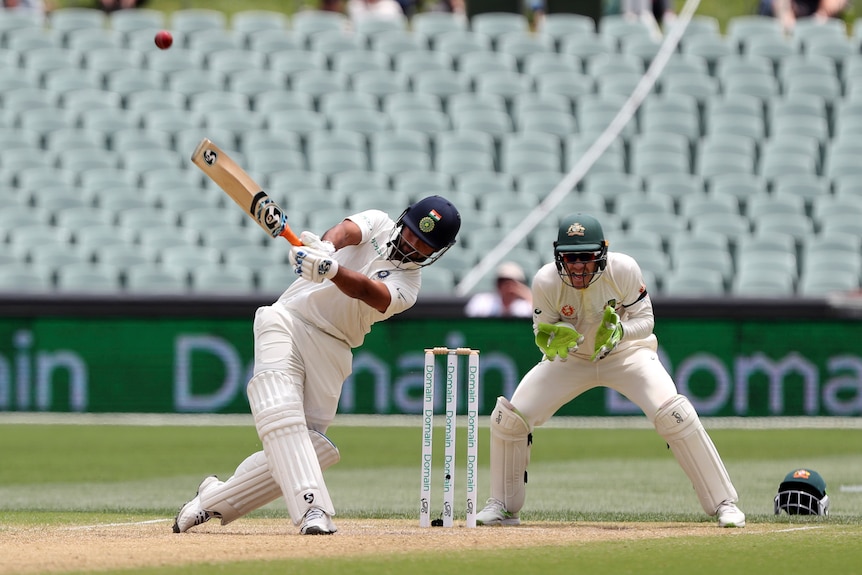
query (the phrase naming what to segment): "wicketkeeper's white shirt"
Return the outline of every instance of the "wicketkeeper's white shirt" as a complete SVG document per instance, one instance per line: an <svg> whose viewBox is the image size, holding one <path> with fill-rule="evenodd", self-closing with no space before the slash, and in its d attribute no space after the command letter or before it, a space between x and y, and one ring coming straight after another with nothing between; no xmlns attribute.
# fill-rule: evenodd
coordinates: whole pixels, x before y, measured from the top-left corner
<svg viewBox="0 0 862 575"><path fill-rule="evenodd" d="M317 284L298 277L279 298L277 304L285 307L294 315L354 348L360 346L374 323L384 320L413 306L417 299L421 284L421 272L417 266L410 269L399 268L386 258L389 248L388 243L396 223L384 212L379 210L368 210L347 217L359 226L363 237L358 245L345 247L337 251L334 258L342 266L384 283L390 291L391 302L387 310L382 313L358 299L347 296L335 284L327 280Z"/></svg>
<svg viewBox="0 0 862 575"><path fill-rule="evenodd" d="M609 252L607 266L598 279L585 289L576 289L563 283L555 263L549 263L539 269L532 282L534 332L539 322L554 323L561 321L567 322L586 338L575 354L579 357L589 360L593 352L596 332L601 323L605 306L611 303L619 315L624 328L624 336L615 353L631 346L643 346L656 350L658 341L652 332L654 323L653 310L640 269L634 259L625 254Z"/></svg>

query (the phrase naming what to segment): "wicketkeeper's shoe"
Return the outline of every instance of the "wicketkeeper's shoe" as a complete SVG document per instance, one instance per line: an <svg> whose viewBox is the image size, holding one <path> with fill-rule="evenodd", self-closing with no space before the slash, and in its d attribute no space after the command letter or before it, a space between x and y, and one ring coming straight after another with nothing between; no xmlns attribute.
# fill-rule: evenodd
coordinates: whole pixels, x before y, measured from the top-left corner
<svg viewBox="0 0 862 575"><path fill-rule="evenodd" d="M201 506L200 499L200 493L212 485L219 482L218 478L214 475L206 477L200 484L195 497L180 508L172 528L174 533L181 533L185 532L192 527L202 524L206 522L217 514L204 510Z"/></svg>
<svg viewBox="0 0 862 575"><path fill-rule="evenodd" d="M716 512L719 527L728 527L726 528L740 527L740 528L745 526L745 515L732 501L726 500L719 505Z"/></svg>
<svg viewBox="0 0 862 575"><path fill-rule="evenodd" d="M334 534L337 530L330 516L322 509L318 507L310 507L306 513L303 519L300 533L304 535L327 535Z"/></svg>
<svg viewBox="0 0 862 575"><path fill-rule="evenodd" d="M517 513L511 513L506 510L504 504L500 501L494 498L488 498L486 505L477 515L476 520L477 525L490 526L498 526L496 525L506 526L519 525L520 521Z"/></svg>

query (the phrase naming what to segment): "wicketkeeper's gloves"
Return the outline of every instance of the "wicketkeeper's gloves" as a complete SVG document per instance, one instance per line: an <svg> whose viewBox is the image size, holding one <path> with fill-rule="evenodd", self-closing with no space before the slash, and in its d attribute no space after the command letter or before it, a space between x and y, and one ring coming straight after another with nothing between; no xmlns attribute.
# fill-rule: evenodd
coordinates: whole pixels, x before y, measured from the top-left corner
<svg viewBox="0 0 862 575"><path fill-rule="evenodd" d="M607 306L604 311L602 322L597 331L595 339L595 351L591 358L594 362L604 358L614 349L617 347L623 336L623 328L619 316L612 306Z"/></svg>
<svg viewBox="0 0 862 575"><path fill-rule="evenodd" d="M555 324L541 323L537 325L538 330L535 339L536 344L540 349L548 360L552 361L557 358L565 362L569 354L577 351L579 344L583 342L584 336L579 333L569 324L565 322L559 322Z"/></svg>

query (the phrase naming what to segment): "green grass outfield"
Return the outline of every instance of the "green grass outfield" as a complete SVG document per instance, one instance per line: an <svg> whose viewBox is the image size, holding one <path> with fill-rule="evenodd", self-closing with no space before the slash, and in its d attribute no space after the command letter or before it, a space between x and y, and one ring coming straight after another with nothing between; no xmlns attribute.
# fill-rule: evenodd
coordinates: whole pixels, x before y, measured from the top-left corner
<svg viewBox="0 0 862 575"><path fill-rule="evenodd" d="M332 573L426 573L489 567L504 560L507 573L636 573L681 572L683 564L703 575L729 571L764 574L814 569L823 573L857 573L862 557L862 429L857 424L847 428L710 429L735 483L750 526L733 537L674 537L629 541L605 541L588 545L545 546L504 553L483 551L383 556L220 564L219 573L273 573L313 568L316 575ZM0 417L0 530L65 525L94 525L164 519L166 531L178 506L192 496L200 479L211 472L226 478L246 455L260 448L254 428L248 425L164 425L29 424L7 423ZM521 519L527 524L555 522L595 524L684 522L710 526L713 520L702 513L693 490L660 437L649 428L548 427L536 430L527 500ZM329 434L342 451L342 462L325 473L340 518L415 518L419 486L419 420L411 426L334 426ZM799 466L813 467L826 478L833 507L829 518L774 517L771 501L784 474ZM488 494L487 456L488 428L480 429L480 499ZM123 573L211 573L210 565L140 569ZM287 517L281 500L251 515L262 520ZM456 470L456 495L464 493L462 451ZM438 465L433 478L436 489L443 481ZM437 488L435 508L442 496Z"/></svg>

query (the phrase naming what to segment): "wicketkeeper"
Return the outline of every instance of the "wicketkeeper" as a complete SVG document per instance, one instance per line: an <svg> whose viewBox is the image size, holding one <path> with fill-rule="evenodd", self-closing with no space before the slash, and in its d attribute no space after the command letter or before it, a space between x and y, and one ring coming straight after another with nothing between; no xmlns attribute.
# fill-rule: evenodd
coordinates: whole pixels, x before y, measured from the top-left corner
<svg viewBox="0 0 862 575"><path fill-rule="evenodd" d="M304 245L290 248L290 261L299 276L273 305L258 308L254 323L254 373L247 387L248 399L263 449L245 459L225 482L212 475L203 480L195 497L180 509L172 529L178 534L218 516L224 525L283 496L292 520L304 535L332 534L337 530L331 518L336 513L321 472L339 461L340 455L334 444L324 435L335 415L343 383L352 370L352 348L360 346L373 325L409 308L416 302L421 284L420 269L434 262L453 245L461 224L459 212L447 199L433 195L410 205L395 222L381 210L364 211L348 217L320 237L305 231L299 236Z"/></svg>
<svg viewBox="0 0 862 575"><path fill-rule="evenodd" d="M510 400L500 396L490 418L490 498L476 519L479 525L517 525L525 499L527 474L533 429L542 425L564 405L590 389L601 386L614 389L637 405L665 440L694 487L702 508L709 516L717 516L719 527L744 527L745 515L736 507L738 496L717 450L689 400L678 393L675 384L658 358L652 305L638 263L628 255L610 252L600 223L593 217L579 213L563 217L554 246L555 261L539 269L532 283L534 339L545 357L524 376Z"/></svg>

